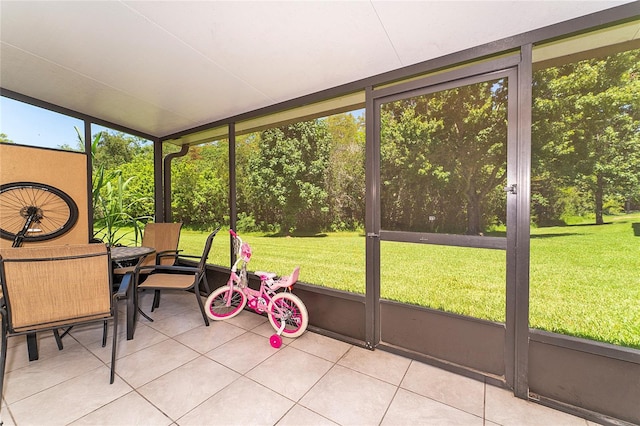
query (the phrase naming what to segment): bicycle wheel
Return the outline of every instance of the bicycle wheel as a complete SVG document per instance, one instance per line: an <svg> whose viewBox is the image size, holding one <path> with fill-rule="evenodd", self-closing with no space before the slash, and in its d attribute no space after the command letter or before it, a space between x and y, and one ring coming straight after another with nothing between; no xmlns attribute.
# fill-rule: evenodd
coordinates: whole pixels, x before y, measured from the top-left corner
<svg viewBox="0 0 640 426"><path fill-rule="evenodd" d="M226 285L217 289L208 296L205 305L205 311L208 317L213 320L223 320L231 318L239 314L245 306L247 302L247 297L242 291L235 287L231 291L229 286ZM229 291L233 292L231 296L231 303L227 305Z"/></svg>
<svg viewBox="0 0 640 426"><path fill-rule="evenodd" d="M306 307L299 297L287 292L282 292L273 297L267 309L269 321L275 330L279 331L284 320L285 326L282 332L282 336L292 338L297 337L304 333L308 325L309 317Z"/></svg>
<svg viewBox="0 0 640 426"><path fill-rule="evenodd" d="M0 237L6 239L14 241L14 245L19 245L22 241L29 242L48 240L62 235L71 229L78 219L78 209L76 203L65 192L46 184L31 182L16 182L0 185Z"/></svg>

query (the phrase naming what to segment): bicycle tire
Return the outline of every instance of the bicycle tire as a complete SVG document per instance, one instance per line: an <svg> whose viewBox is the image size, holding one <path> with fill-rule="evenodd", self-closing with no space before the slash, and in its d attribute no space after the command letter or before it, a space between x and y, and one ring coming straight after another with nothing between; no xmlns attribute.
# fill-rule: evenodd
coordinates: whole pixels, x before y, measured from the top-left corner
<svg viewBox="0 0 640 426"><path fill-rule="evenodd" d="M300 336L306 331L308 325L309 317L306 307L300 298L291 293L285 292L281 292L272 298L267 309L269 321L277 333L281 327L282 321L281 314L277 311L281 310L285 311L285 326L281 333L283 337L294 338Z"/></svg>
<svg viewBox="0 0 640 426"><path fill-rule="evenodd" d="M230 288L229 284L217 289L210 294L206 300L205 305L205 312L210 319L215 320L223 320L235 317L237 315L243 310L247 302L247 296L240 290L234 286L231 298L231 303L228 307L226 302Z"/></svg>
<svg viewBox="0 0 640 426"><path fill-rule="evenodd" d="M71 197L61 190L50 185L34 182L15 182L0 185L0 229L0 239L15 240L18 233L22 230L31 209L36 209L36 221L40 226L37 233L28 230L21 240L27 242L45 241L62 235L69 231L75 224L78 218L78 207Z"/></svg>

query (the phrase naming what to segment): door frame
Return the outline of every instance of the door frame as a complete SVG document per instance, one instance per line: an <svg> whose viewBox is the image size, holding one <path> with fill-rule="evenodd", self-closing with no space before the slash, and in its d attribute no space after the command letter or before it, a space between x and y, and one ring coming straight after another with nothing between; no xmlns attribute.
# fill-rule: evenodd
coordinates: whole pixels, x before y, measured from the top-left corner
<svg viewBox="0 0 640 426"><path fill-rule="evenodd" d="M530 129L522 125L530 121L530 107L525 106L528 98L530 103L530 86L524 90L522 85L531 79L526 77L527 70L521 70L523 52L516 52L494 59L487 60L381 88L368 88L366 95L367 146L366 151L366 199L367 205L365 222L366 236L366 345L372 348L386 344L380 340L382 335L380 284L380 240L424 243L427 238L430 243L506 250L506 299L504 331L504 374L501 380L520 397L527 398L528 303L529 211L530 137L520 129ZM382 103L502 77L508 78L507 167L507 186L515 185L515 193L506 193L507 222L507 238L401 232L381 230L380 181L380 117L379 108ZM426 318L445 317L445 321L461 316L447 314L443 316L437 311L427 309ZM449 363L448 359L440 359L436 363ZM491 324L492 329L495 334L495 324Z"/></svg>

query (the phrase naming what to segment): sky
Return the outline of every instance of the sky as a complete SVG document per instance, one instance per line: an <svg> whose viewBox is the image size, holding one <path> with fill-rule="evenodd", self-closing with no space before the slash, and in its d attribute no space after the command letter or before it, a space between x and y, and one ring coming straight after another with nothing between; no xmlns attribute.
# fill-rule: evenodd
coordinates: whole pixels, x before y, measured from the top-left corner
<svg viewBox="0 0 640 426"><path fill-rule="evenodd" d="M83 131L84 122L78 119L37 107L5 97L0 97L0 133L6 134L6 137L17 144L49 148L58 148L66 144L76 149L78 143L78 136L73 126L77 127ZM92 134L107 129L102 126L92 125ZM353 115L358 116L364 114L364 109L352 112Z"/></svg>
<svg viewBox="0 0 640 426"><path fill-rule="evenodd" d="M75 150L78 146L78 136L74 127L78 127L84 136L84 121L58 113L0 96L0 133L5 134L7 138L17 144L48 148L59 148L64 145L70 146ZM105 130L113 132L113 130L92 123L92 134Z"/></svg>
<svg viewBox="0 0 640 426"><path fill-rule="evenodd" d="M0 97L0 133L4 133L9 139L18 144L42 147L57 148L65 144L76 147L78 142L78 138L74 126L82 130L84 125L84 121L44 109L36 107L4 97Z"/></svg>

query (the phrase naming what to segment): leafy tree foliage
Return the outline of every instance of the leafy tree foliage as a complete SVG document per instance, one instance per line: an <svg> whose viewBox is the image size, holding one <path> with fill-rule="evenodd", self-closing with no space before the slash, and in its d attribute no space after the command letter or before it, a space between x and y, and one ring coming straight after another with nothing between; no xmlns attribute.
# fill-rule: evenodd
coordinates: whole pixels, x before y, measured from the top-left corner
<svg viewBox="0 0 640 426"><path fill-rule="evenodd" d="M497 191L504 182L506 170L506 79L474 84L393 102L383 106L381 114L381 181L383 186L381 194L383 228L389 229L477 234L483 233L489 224L504 222L504 207L499 208L504 195ZM435 219L431 224L427 220L430 216Z"/></svg>
<svg viewBox="0 0 640 426"><path fill-rule="evenodd" d="M328 117L326 120L331 142L325 185L328 198L330 227L334 230L349 230L362 228L364 223L365 205L365 149L364 120L362 115L358 118L350 114L339 114Z"/></svg>
<svg viewBox="0 0 640 426"><path fill-rule="evenodd" d="M540 70L534 74L533 167L533 202L534 216L540 224L556 222L566 215L585 214L585 207L594 214L596 223L601 225L607 199L620 206L639 200L640 189L640 50L633 50L601 58L589 59ZM568 194L578 195L572 199Z"/></svg>
<svg viewBox="0 0 640 426"><path fill-rule="evenodd" d="M449 89L384 104L381 109L381 180L382 222L385 229L481 234L505 223L506 120L508 88L506 78ZM539 70L534 73L532 207L534 222L540 225L561 223L567 216L593 214L597 223L602 223L602 214L640 205L640 51L633 50L602 58L591 59ZM238 219L239 230L266 230L285 233L362 228L365 208L365 143L363 118L342 114L237 136L235 149ZM202 227L229 217L229 146L225 140L190 148L188 155L172 163L172 200L173 218L193 227ZM129 135L106 132L98 139L93 162L97 171L102 166L104 180L117 176L126 183L127 193L122 198L132 218L153 214L153 162L152 147Z"/></svg>
<svg viewBox="0 0 640 426"><path fill-rule="evenodd" d="M172 168L172 212L173 220L182 222L193 227L205 227L220 221L224 216L228 217L228 181L228 143L216 142L209 144L195 147L191 147L187 155L174 161Z"/></svg>
<svg viewBox="0 0 640 426"><path fill-rule="evenodd" d="M120 132L101 131L101 136L94 159L97 166L103 166L107 169L115 169L124 164L131 162L134 156L153 149L149 146L145 146L145 140Z"/></svg>
<svg viewBox="0 0 640 426"><path fill-rule="evenodd" d="M281 232L306 231L319 231L326 225L329 211L328 196L325 186L329 162L330 146L331 142L326 123L322 119L292 124L284 127L269 129L262 132L258 155L252 157L248 162L249 180L250 186L247 190L256 221L264 225L279 224Z"/></svg>
<svg viewBox="0 0 640 426"><path fill-rule="evenodd" d="M16 143L8 137L5 133L0 133L0 142L5 143L12 143L10 144Z"/></svg>

